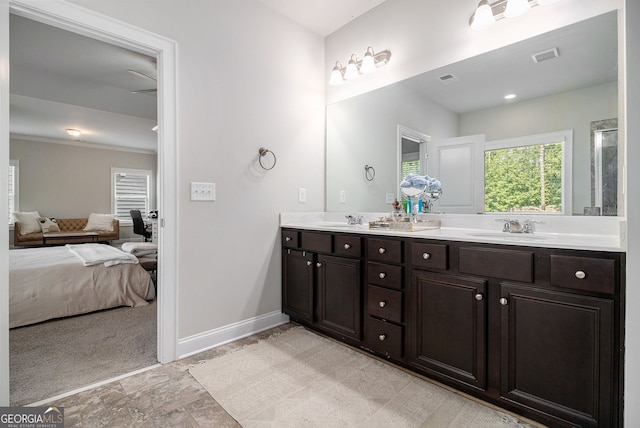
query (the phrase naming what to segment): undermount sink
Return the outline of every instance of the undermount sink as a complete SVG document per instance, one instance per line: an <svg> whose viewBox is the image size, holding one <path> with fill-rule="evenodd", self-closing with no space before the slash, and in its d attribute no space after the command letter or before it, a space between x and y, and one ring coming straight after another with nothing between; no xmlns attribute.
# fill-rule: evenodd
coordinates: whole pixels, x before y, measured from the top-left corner
<svg viewBox="0 0 640 428"><path fill-rule="evenodd" d="M502 240L522 240L526 241L533 240L543 240L547 239L546 237L532 234L517 233L499 232L480 232L476 233L468 233L469 236L499 239Z"/></svg>
<svg viewBox="0 0 640 428"><path fill-rule="evenodd" d="M317 223L317 225L322 227L341 228L339 227L350 228L355 228L360 225L358 224L350 224L342 222L321 222Z"/></svg>

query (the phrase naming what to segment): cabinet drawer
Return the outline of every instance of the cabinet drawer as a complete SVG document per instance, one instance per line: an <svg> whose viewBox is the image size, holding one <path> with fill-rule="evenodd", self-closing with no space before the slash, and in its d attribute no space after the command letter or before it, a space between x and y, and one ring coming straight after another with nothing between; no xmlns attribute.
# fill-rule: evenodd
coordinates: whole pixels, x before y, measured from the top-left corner
<svg viewBox="0 0 640 428"><path fill-rule="evenodd" d="M310 232L304 231L300 233L300 248L305 250L323 253L331 253L332 249L332 242L333 234Z"/></svg>
<svg viewBox="0 0 640 428"><path fill-rule="evenodd" d="M534 253L529 251L507 250L473 247L461 247L459 250L459 271L462 273L531 283L534 279Z"/></svg>
<svg viewBox="0 0 640 428"><path fill-rule="evenodd" d="M394 322L401 323L402 321L402 292L379 287L370 285L369 284L367 302L368 314Z"/></svg>
<svg viewBox="0 0 640 428"><path fill-rule="evenodd" d="M334 240L335 247L334 254L344 256L361 257L362 255L361 238L356 236L339 235L335 235Z"/></svg>
<svg viewBox="0 0 640 428"><path fill-rule="evenodd" d="M448 268L448 254L447 245L426 243L412 242L410 245L410 257L412 265L418 267L427 268L442 269L444 270Z"/></svg>
<svg viewBox="0 0 640 428"><path fill-rule="evenodd" d="M368 281L369 283L399 290L402 288L402 272L403 268L400 266L391 265L369 262L367 267Z"/></svg>
<svg viewBox="0 0 640 428"><path fill-rule="evenodd" d="M402 263L402 241L382 239L368 239L367 242L368 256L370 260L394 263Z"/></svg>
<svg viewBox="0 0 640 428"><path fill-rule="evenodd" d="M298 248L299 236L299 232L292 230L282 230L282 248Z"/></svg>
<svg viewBox="0 0 640 428"><path fill-rule="evenodd" d="M602 259L594 258L551 255L550 265L551 269L550 276L551 285L565 288L588 291L611 294L615 293L616 271L616 261L611 259Z"/></svg>
<svg viewBox="0 0 640 428"><path fill-rule="evenodd" d="M368 348L376 352L391 357L399 359L403 357L403 327L386 322L371 317L367 317L367 322L366 336Z"/></svg>

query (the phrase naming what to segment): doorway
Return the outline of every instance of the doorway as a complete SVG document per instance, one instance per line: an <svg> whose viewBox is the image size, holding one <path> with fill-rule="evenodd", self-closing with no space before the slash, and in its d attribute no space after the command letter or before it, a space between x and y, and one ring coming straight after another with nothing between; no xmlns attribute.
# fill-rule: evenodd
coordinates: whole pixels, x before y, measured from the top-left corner
<svg viewBox="0 0 640 428"><path fill-rule="evenodd" d="M0 22L8 24L10 13L139 52L158 58L158 116L159 120L158 141L158 181L157 185L159 218L158 241L158 277L162 282L162 293L158 294L157 335L157 359L163 364L177 359L176 301L177 287L177 256L176 252L177 236L176 177L177 173L176 156L176 75L176 49L175 42L74 5L56 1L42 2L35 0L22 0L18 2L8 1L9 7L0 7ZM8 317L0 317L0 405L9 405ZM8 126L9 82L7 73L0 73L0 121ZM8 314L8 274L0 284L0 313ZM9 136L7 126L0 137L0 160L8 165ZM9 40L8 31L0 33L0 60L7 66ZM0 256L4 267L8 264L8 245L0 246ZM7 187L3 185L3 196L7 199ZM8 241L8 235L2 235Z"/></svg>

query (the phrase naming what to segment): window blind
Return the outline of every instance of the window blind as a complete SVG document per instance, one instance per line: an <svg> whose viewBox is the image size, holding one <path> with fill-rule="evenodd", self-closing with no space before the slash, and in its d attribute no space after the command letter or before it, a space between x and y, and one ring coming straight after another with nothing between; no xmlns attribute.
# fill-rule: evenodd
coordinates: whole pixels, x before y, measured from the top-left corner
<svg viewBox="0 0 640 428"><path fill-rule="evenodd" d="M130 210L140 210L144 216L149 210L149 174L137 174L117 172L114 175L114 190L115 212L117 218L122 219L130 219Z"/></svg>

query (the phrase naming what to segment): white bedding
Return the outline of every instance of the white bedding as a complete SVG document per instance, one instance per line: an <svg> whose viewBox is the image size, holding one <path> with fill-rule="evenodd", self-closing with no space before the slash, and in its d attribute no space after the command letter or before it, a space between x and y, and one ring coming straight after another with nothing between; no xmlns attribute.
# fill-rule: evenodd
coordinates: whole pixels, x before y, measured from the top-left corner
<svg viewBox="0 0 640 428"><path fill-rule="evenodd" d="M138 264L123 264L107 267L102 264L91 266L83 266L82 262L65 247L44 247L10 250L9 262L10 308L10 328L31 324L55 318L80 314L120 306L139 306L148 305L146 298L153 298L155 291L148 273Z"/></svg>
<svg viewBox="0 0 640 428"><path fill-rule="evenodd" d="M137 264L138 260L134 255L127 253L109 245L97 244L67 244L66 248L80 260L83 264L83 266L91 266L99 264L103 264L108 267L120 264Z"/></svg>

